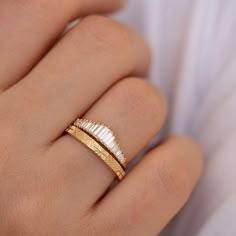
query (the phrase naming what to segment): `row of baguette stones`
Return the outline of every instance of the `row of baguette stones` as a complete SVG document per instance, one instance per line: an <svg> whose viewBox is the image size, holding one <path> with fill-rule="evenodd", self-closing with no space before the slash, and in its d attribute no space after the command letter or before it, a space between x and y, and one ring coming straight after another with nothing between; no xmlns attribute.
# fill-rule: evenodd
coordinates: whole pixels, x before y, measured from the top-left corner
<svg viewBox="0 0 236 236"><path fill-rule="evenodd" d="M88 120L84 119L79 119L75 121L74 125L80 128L88 133L94 137L100 142L113 154L114 154L117 159L123 164L127 163L125 157L120 148L118 143L117 142L113 133L109 128L102 124L98 124Z"/></svg>

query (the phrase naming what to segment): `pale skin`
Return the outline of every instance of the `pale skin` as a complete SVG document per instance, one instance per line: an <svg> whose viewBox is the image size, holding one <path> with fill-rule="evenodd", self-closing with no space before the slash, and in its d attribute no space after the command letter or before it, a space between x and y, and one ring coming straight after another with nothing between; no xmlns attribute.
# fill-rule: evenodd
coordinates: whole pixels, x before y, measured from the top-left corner
<svg viewBox="0 0 236 236"><path fill-rule="evenodd" d="M197 144L189 137L181 135L173 135L168 137L146 154L143 158L118 185L110 191L106 191L115 178L114 173L86 147L63 132L76 118L82 117L107 124L114 130L121 146L129 162L139 153L160 130L166 118L167 110L164 97L159 90L144 79L148 71L150 62L150 52L147 45L141 36L128 27L103 16L85 16L94 12L105 13L113 11L122 6L123 2L116 0L67 0L57 1L5 0L0 2L0 131L0 235L41 235L66 235L70 236L79 235L128 235L157 235L179 211L187 201L200 176L202 165L202 154ZM83 20L71 30L59 38L64 28L69 21L82 16Z"/></svg>

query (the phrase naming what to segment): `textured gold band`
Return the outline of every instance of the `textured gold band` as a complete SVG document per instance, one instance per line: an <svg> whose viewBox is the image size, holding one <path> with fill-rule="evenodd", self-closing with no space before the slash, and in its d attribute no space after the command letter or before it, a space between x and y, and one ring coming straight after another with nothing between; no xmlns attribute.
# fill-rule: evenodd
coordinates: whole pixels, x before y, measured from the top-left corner
<svg viewBox="0 0 236 236"><path fill-rule="evenodd" d="M65 131L76 139L78 140L85 145L91 150L115 173L119 179L120 180L125 176L125 172L124 170L117 160L108 152L95 140L82 130L79 128L73 125L70 125Z"/></svg>
<svg viewBox="0 0 236 236"><path fill-rule="evenodd" d="M101 144L123 167L125 170L127 167L127 161L125 156L121 149L119 144L114 133L111 129L111 128L102 123L99 122L95 122L90 120L78 118L73 124L75 126L79 128L84 131Z"/></svg>

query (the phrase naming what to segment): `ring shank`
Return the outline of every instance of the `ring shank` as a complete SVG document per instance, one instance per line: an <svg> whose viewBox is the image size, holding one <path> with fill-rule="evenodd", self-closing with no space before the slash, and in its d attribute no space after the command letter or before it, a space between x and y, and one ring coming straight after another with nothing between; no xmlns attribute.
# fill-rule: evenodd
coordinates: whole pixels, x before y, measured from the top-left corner
<svg viewBox="0 0 236 236"><path fill-rule="evenodd" d="M121 180L123 179L125 175L125 171L124 170L118 161L108 152L95 140L91 137L85 132L79 128L73 125L71 125L64 131L69 134L76 139L82 143L95 153L112 171L116 174L120 181Z"/></svg>

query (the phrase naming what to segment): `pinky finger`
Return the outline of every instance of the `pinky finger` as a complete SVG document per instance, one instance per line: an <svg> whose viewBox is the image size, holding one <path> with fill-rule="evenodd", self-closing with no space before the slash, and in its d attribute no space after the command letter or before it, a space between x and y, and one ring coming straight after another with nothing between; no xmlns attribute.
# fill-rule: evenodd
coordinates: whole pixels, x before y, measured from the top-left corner
<svg viewBox="0 0 236 236"><path fill-rule="evenodd" d="M190 138L183 136L174 136L169 138L156 148L149 152L133 171L95 207L93 216L95 228L100 232L106 232L110 235L133 235L148 236L157 235L168 223L184 205L188 199L200 175L202 167L202 155L197 145Z"/></svg>

